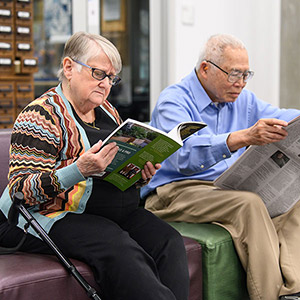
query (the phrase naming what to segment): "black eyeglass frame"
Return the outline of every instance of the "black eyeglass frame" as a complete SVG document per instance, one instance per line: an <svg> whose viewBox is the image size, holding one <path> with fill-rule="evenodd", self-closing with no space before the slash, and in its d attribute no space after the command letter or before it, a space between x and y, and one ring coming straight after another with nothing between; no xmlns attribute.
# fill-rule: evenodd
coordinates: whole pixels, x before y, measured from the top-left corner
<svg viewBox="0 0 300 300"><path fill-rule="evenodd" d="M213 65L226 74L227 74L228 77L227 78L228 82L233 83L234 83L241 79L242 77L244 82L248 82L254 75L254 71L252 71L248 70L244 72L238 71L232 71L229 73L223 69L213 62L209 60L204 60L207 62ZM230 78L235 78L235 80L230 80ZM233 74L234 72L238 72L238 74Z"/></svg>
<svg viewBox="0 0 300 300"><path fill-rule="evenodd" d="M109 79L109 84L113 86L114 86L120 83L121 79L118 75L110 75L106 74L106 72L98 68L94 68L84 63L79 61L72 58L71 59L75 62L92 70L92 77L97 80L101 81L105 79L107 76ZM99 77L95 76L95 71L99 71L103 73L103 76Z"/></svg>

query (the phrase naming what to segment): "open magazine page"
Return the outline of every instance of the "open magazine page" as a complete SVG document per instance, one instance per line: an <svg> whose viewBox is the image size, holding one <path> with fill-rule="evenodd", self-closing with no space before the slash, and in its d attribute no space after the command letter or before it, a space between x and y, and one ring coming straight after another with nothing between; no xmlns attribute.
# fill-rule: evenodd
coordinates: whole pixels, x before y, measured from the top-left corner
<svg viewBox="0 0 300 300"><path fill-rule="evenodd" d="M207 126L205 123L193 121L188 121L190 122L183 122L179 124L168 133L169 136L178 141L182 144L182 140L183 142L185 139L201 129L206 126Z"/></svg>
<svg viewBox="0 0 300 300"><path fill-rule="evenodd" d="M299 120L290 123L287 129L289 134L287 138L280 142L263 146L252 146L225 172L221 176L215 180L215 185L222 188L229 189L252 191L260 195L266 206L271 217L274 217L288 211L300 198L300 118Z"/></svg>
<svg viewBox="0 0 300 300"><path fill-rule="evenodd" d="M116 186L121 190L125 190L141 178L141 171L148 160L154 164L160 163L182 146L182 142L177 136L177 140L172 138L166 133L159 130L148 125L131 119L128 119L115 130L103 143L116 142L119 148L118 152L110 165L109 165L103 173L92 175L94 176L110 182Z"/></svg>
<svg viewBox="0 0 300 300"><path fill-rule="evenodd" d="M103 145L104 145L109 142L112 137L117 136L123 136L121 135L130 133L130 135L135 135L136 133L141 136L144 137L146 136L148 132L157 132L164 135L168 134L164 132L145 123L141 122L128 118L117 128L103 141Z"/></svg>

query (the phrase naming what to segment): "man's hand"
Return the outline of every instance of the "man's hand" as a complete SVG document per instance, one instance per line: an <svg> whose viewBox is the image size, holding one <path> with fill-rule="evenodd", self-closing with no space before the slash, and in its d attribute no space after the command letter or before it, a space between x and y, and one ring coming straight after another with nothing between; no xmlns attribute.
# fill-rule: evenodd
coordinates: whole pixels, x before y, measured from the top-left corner
<svg viewBox="0 0 300 300"><path fill-rule="evenodd" d="M149 181L155 174L157 170L161 168L161 164L155 164L155 166L150 162L148 161L144 166L144 168L141 173L142 173L142 179L145 181Z"/></svg>
<svg viewBox="0 0 300 300"><path fill-rule="evenodd" d="M144 165L144 169L141 171L142 177L142 178L136 182L136 187L139 188L148 184L151 179L155 174L157 170L161 168L161 164L158 163L154 165L150 162L149 161Z"/></svg>
<svg viewBox="0 0 300 300"><path fill-rule="evenodd" d="M231 151L235 151L243 147L251 145L263 145L279 141L284 139L288 134L285 128L288 124L288 122L281 120L276 119L261 119L255 124L250 128L234 132L230 134L227 140L227 144L230 150Z"/></svg>

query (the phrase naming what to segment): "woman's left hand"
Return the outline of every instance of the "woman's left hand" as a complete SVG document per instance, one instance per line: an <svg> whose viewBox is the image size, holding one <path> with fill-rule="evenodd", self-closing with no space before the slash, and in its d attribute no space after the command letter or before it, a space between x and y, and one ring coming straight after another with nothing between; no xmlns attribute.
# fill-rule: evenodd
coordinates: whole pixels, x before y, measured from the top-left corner
<svg viewBox="0 0 300 300"><path fill-rule="evenodd" d="M151 180L151 179L155 174L157 170L161 168L161 164L155 164L155 166L150 162L149 161L144 165L144 169L141 171L142 175L142 179L147 182Z"/></svg>

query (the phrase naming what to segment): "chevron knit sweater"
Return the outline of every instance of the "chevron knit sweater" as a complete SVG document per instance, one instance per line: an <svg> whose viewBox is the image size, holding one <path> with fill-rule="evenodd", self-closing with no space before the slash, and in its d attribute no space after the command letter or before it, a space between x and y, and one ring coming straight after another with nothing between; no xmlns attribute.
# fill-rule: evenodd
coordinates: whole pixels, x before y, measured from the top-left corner
<svg viewBox="0 0 300 300"><path fill-rule="evenodd" d="M76 165L76 161L83 153L89 149L90 145L85 132L74 116L70 104L63 94L60 85L49 90L39 98L31 102L19 115L14 125L12 134L10 152L9 183L7 188L0 200L0 209L7 215L11 202L11 197L16 191L20 191L24 194L26 201L30 206L35 218L41 223L45 230L49 231L54 222L62 217L68 212L79 213L83 212L92 190L93 179L83 177ZM101 107L117 124L121 123L119 114L106 100Z"/></svg>

